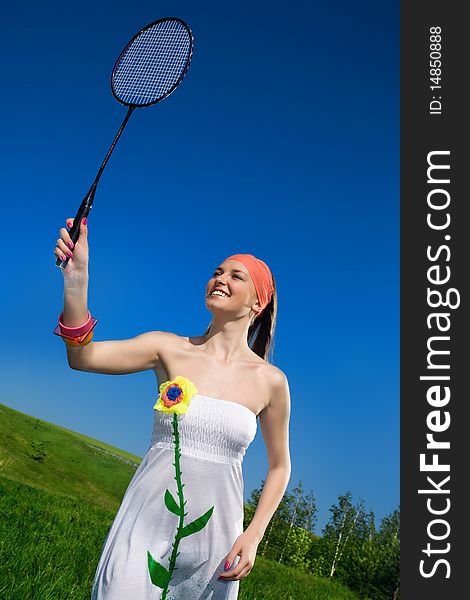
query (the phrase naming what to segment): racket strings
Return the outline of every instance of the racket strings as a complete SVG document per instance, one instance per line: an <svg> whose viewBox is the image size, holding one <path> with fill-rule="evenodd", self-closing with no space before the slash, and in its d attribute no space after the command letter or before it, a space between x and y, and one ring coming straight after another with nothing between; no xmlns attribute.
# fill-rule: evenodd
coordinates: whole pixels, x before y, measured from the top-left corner
<svg viewBox="0 0 470 600"><path fill-rule="evenodd" d="M187 70L191 48L191 41L189 31L178 21L163 21L144 31L131 43L124 53L115 70L113 77L113 85L115 93L123 102L137 106L151 103L164 96L177 84Z"/></svg>

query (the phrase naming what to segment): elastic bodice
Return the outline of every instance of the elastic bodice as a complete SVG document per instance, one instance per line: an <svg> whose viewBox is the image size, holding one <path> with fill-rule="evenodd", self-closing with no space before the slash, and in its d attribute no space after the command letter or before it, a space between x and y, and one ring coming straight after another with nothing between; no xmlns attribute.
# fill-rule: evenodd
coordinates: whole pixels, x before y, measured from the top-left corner
<svg viewBox="0 0 470 600"><path fill-rule="evenodd" d="M210 397L199 394L195 394L192 398L187 413L178 416L178 428L181 453L190 455L217 462L233 464L241 464L247 448L256 435L257 427L257 419L255 413L250 409L238 403ZM151 443L151 447L174 449L175 445L173 430L173 415L155 410Z"/></svg>

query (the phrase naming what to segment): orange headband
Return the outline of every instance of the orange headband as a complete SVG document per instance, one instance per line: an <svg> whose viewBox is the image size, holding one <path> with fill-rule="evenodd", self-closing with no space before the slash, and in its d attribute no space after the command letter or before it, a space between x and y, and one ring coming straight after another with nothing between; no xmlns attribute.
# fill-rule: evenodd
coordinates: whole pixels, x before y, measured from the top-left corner
<svg viewBox="0 0 470 600"><path fill-rule="evenodd" d="M242 263L247 269L253 281L262 310L258 314L259 317L271 299L274 292L274 286L272 276L269 268L265 262L251 254L235 254L226 258L225 260L236 260Z"/></svg>

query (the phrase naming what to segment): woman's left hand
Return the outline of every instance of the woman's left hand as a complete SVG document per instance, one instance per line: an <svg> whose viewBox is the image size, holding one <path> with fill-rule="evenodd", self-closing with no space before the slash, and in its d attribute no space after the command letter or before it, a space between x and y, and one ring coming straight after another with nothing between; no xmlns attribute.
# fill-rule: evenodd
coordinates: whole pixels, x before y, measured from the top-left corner
<svg viewBox="0 0 470 600"><path fill-rule="evenodd" d="M237 565L228 570L225 571L217 578L221 580L238 580L247 576L253 567L259 543L249 532L245 531L235 541L230 552L227 556L225 564L229 563L232 564L236 556L240 554L240 559Z"/></svg>

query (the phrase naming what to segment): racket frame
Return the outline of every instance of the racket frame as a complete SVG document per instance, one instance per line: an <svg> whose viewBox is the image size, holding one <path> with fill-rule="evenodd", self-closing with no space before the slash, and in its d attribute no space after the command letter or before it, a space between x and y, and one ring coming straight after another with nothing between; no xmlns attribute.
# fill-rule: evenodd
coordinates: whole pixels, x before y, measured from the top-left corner
<svg viewBox="0 0 470 600"><path fill-rule="evenodd" d="M156 20L142 28L128 43L122 51L114 65L111 78L111 90L113 95L117 101L126 106L130 107L132 106L137 108L146 107L153 105L168 97L179 85L188 71L192 58L194 42L194 38L191 30L187 24L181 19L177 17L165 17ZM165 94L153 101L141 104L129 103L119 98L114 88L114 81L116 72L123 57L134 42L142 33L160 23L165 22L166 21L177 21L185 27L189 37L189 51L185 66L176 82Z"/></svg>

